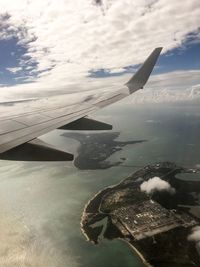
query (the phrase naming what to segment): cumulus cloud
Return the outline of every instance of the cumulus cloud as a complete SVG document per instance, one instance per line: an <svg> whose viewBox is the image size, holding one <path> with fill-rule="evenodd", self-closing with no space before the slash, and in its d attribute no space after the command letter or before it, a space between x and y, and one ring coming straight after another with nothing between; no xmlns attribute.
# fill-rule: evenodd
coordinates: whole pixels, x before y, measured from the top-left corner
<svg viewBox="0 0 200 267"><path fill-rule="evenodd" d="M200 242L200 226L197 226L192 229L192 233L188 236L188 240L191 241Z"/></svg>
<svg viewBox="0 0 200 267"><path fill-rule="evenodd" d="M175 193L175 189L166 181L165 181L158 177L155 177L151 178L147 181L143 182L140 186L140 188L142 192L146 192L147 194L151 194L157 191L166 191L170 193L170 194L174 194Z"/></svg>
<svg viewBox="0 0 200 267"><path fill-rule="evenodd" d="M192 229L192 233L188 236L188 240L191 241L195 242L197 245L197 247L200 254L200 226L197 226Z"/></svg>
<svg viewBox="0 0 200 267"><path fill-rule="evenodd" d="M164 103L183 102L200 102L200 86L196 86L188 89L183 90L177 89L160 89L150 90L152 89L141 90L135 94L132 98L132 102L140 104L149 103Z"/></svg>
<svg viewBox="0 0 200 267"><path fill-rule="evenodd" d="M0 0L1 12L0 20L3 28L0 35L0 39L8 39L13 37L17 37L19 41L18 43L26 48L26 52L20 62L20 66L29 68L35 62L34 70L30 70L28 80L31 83L21 86L20 90L24 90L31 89L40 88L40 90L54 89L61 90L66 87L77 88L77 84L90 82L88 75L89 71L99 69L107 69L110 73L123 71L123 68L130 65L141 63L151 50L157 46L165 46L164 52L180 46L188 38L188 34L192 32L196 43L200 40L198 29L200 24L200 8L198 0L185 0L183 5L182 1L146 0L138 1L124 0L104 0L100 1L84 0L77 0L59 1L55 0L43 1L37 0L33 1L25 0ZM102 82L97 81L102 87ZM108 84L111 80L107 80Z"/></svg>
<svg viewBox="0 0 200 267"><path fill-rule="evenodd" d="M135 103L163 103L195 101L200 101L200 70L192 70L188 71L182 70L184 71L176 71L168 73L163 74L155 75L151 77L149 82L145 89L137 92L137 95L133 95L132 100Z"/></svg>
<svg viewBox="0 0 200 267"><path fill-rule="evenodd" d="M173 87L173 89L186 89L195 85L200 84L200 70L176 70L178 71L168 72L163 74L151 76L149 82L149 88L153 88L157 89L162 88L169 89Z"/></svg>
<svg viewBox="0 0 200 267"><path fill-rule="evenodd" d="M9 72L14 73L14 74L22 70L22 68L20 67L9 67L11 68L6 68Z"/></svg>

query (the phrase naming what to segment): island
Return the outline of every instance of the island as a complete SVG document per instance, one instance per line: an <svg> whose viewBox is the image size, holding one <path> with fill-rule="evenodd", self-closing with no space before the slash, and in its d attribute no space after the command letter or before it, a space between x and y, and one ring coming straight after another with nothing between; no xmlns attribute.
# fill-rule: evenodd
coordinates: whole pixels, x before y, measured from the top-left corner
<svg viewBox="0 0 200 267"><path fill-rule="evenodd" d="M102 238L112 239L119 238L125 241L130 245L143 261L146 266L165 267L200 266L200 206L200 180L195 178L200 172L198 169L178 166L174 163L170 162L160 162L153 165L148 165L132 174L117 184L106 188L96 194L86 205L83 212L81 220L81 229L88 241L98 244Z"/></svg>

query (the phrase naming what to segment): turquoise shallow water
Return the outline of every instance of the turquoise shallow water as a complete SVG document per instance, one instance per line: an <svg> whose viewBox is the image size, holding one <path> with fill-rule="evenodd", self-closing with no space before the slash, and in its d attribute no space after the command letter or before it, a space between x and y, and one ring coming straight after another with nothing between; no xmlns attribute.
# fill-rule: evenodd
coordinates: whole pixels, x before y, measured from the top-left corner
<svg viewBox="0 0 200 267"><path fill-rule="evenodd" d="M142 263L127 244L119 240L109 241L105 240L97 246L86 241L80 230L80 218L85 204L95 193L105 187L116 183L138 168L150 163L169 160L185 166L193 167L199 164L199 158L200 108L193 106L161 106L157 105L151 106L134 106L128 101L123 104L114 105L94 115L97 119L101 119L114 125L113 131L120 131L121 133L118 139L122 141L146 139L146 142L124 147L121 151L114 154L108 159L112 162L119 161L120 157L127 158L122 165L103 170L77 170L72 163L46 163L0 162L1 173L0 178L0 235L2 241L0 245L0 266L37 266L95 267L111 266L116 267L142 267ZM54 131L43 138L71 152L76 151L78 145L76 141L60 136L58 131Z"/></svg>

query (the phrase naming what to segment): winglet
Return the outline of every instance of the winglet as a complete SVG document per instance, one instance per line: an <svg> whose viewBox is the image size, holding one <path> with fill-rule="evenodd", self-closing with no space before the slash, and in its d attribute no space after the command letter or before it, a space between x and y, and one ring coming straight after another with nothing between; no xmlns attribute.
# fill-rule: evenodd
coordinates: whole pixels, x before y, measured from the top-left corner
<svg viewBox="0 0 200 267"><path fill-rule="evenodd" d="M126 84L131 94L136 91L143 88L143 87L146 83L153 69L160 54L161 53L162 47L158 47L157 49L156 47L146 60L136 73L133 76Z"/></svg>

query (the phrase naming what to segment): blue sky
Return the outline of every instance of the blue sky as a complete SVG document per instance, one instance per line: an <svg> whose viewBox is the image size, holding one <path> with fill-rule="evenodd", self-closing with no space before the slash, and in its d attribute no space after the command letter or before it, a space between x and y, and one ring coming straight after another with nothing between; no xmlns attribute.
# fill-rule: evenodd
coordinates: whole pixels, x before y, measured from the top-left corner
<svg viewBox="0 0 200 267"><path fill-rule="evenodd" d="M24 57L27 51L26 47L24 45L20 45L19 43L19 39L15 37L8 39L0 40L0 49L1 53L0 60L0 84L9 85L14 85L18 83L22 83L25 82L26 77L31 75L30 71L33 70L36 65L35 63L27 61L28 58L26 57L26 64L23 64ZM20 70L15 70L15 68L20 68ZM29 70L26 69L28 66Z"/></svg>
<svg viewBox="0 0 200 267"><path fill-rule="evenodd" d="M178 47L167 52L161 55L158 60L157 67L155 68L154 69L152 74L158 74L175 71L180 70L195 70L195 69L199 70L200 68L200 42L194 42L194 43L190 40L185 42ZM119 73L110 73L109 70L105 69L93 70L90 71L90 77L96 78L94 77L100 77L104 78L105 77L122 75L126 73L131 73L135 71L135 69L139 67L139 64L135 65L125 66L123 71Z"/></svg>
<svg viewBox="0 0 200 267"><path fill-rule="evenodd" d="M186 42L181 46L168 52L160 57L159 61L159 65L160 69L158 69L158 73L161 72L166 72L178 70L183 70L200 69L200 42L196 43Z"/></svg>

